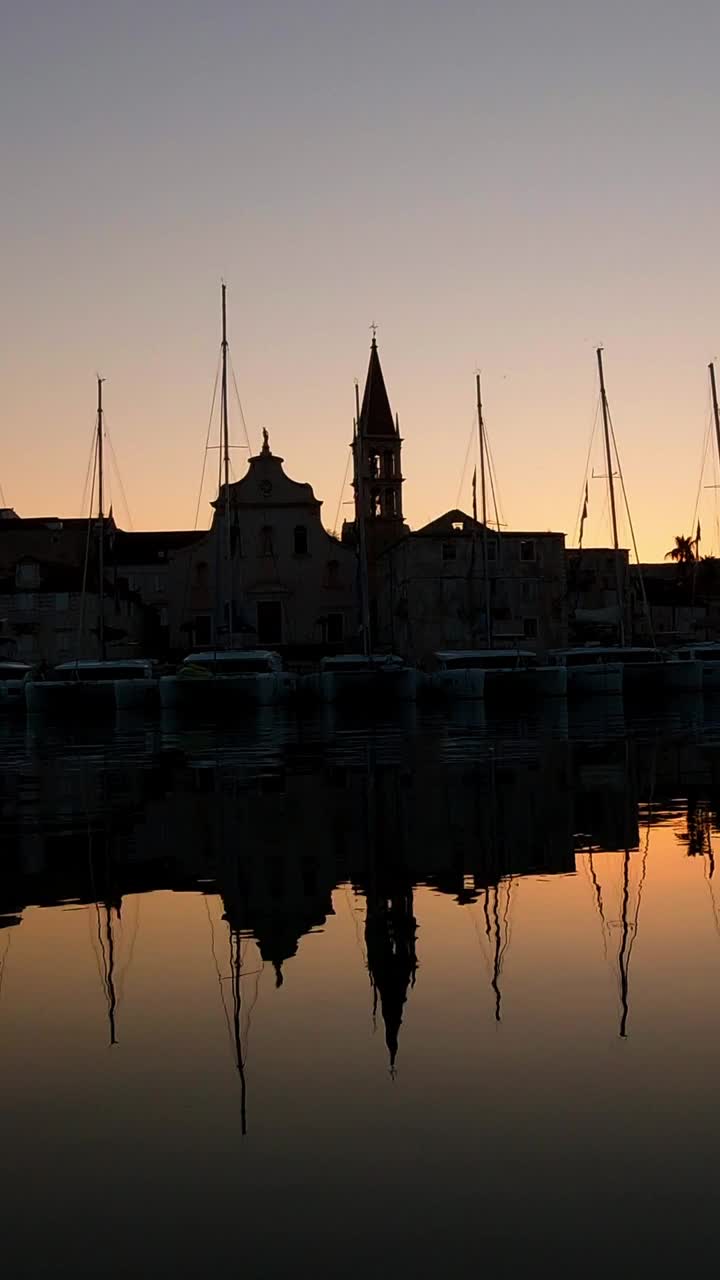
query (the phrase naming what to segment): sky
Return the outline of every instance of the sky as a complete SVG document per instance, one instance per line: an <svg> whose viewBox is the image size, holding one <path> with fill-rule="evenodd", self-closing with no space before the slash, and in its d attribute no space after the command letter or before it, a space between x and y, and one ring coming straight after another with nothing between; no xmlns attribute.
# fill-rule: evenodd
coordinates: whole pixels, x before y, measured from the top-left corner
<svg viewBox="0 0 720 1280"><path fill-rule="evenodd" d="M227 281L231 353L253 452L265 427L293 479L312 482L329 528L350 511L342 486L352 428L354 379L364 380L372 322L403 438L405 518L416 528L457 504L469 511L472 462L462 471L474 424L474 372L480 369L503 523L515 529L561 530L574 540L597 401L595 347L603 344L609 400L641 559L661 558L677 534L694 532L698 492L704 551L720 551L715 467L700 471L709 410L707 363L720 354L716 53L720 40L720 9L713 0L487 0L245 0L62 0L6 0L0 7L0 238L0 480L4 501L22 514L81 515L98 374L104 375L107 424L122 483L112 479L115 517L134 528L193 528L218 354L220 280ZM609 542L605 482L590 478L585 545ZM245 433L231 398L234 473L246 470ZM207 524L218 458L212 452L200 507L199 524ZM590 470L604 471L597 434Z"/></svg>

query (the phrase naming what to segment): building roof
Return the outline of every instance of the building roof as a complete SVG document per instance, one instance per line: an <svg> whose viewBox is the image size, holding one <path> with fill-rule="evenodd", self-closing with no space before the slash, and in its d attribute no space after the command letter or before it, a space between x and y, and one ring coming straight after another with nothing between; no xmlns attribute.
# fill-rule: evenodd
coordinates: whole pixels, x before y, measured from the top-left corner
<svg viewBox="0 0 720 1280"><path fill-rule="evenodd" d="M137 532L117 530L114 535L112 546L112 558L114 563L127 565L156 564L165 560L168 552L180 549L199 541L207 535L205 530L188 531L184 530Z"/></svg>
<svg viewBox="0 0 720 1280"><path fill-rule="evenodd" d="M411 533L410 537L427 536L447 536L477 533L481 533L483 529L483 524L458 508L445 513L425 526ZM487 525L488 532L494 537L514 538L565 537L563 533L547 530L537 531L509 530L503 529L499 531ZM456 528L460 524L463 528Z"/></svg>
<svg viewBox="0 0 720 1280"><path fill-rule="evenodd" d="M360 431L366 437L397 437L397 428L393 418L379 358L375 337L373 335L369 362L360 416Z"/></svg>

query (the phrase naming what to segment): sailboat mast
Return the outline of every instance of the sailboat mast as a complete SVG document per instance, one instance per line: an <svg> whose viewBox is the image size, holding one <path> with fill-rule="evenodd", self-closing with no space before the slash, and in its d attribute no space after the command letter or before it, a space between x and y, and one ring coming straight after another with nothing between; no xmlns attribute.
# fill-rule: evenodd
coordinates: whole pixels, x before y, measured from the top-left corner
<svg viewBox="0 0 720 1280"><path fill-rule="evenodd" d="M718 402L714 362L710 362L709 366L713 411L716 442L718 453L718 459L720 463L720 415L718 407Z"/></svg>
<svg viewBox="0 0 720 1280"><path fill-rule="evenodd" d="M619 624L619 634L621 646L625 644L624 605L622 589L622 576L619 557L619 542L610 433L608 404L605 385L602 352L602 348L598 347L596 351L600 385L605 453L607 471L609 500L611 516L613 547L615 553Z"/></svg>
<svg viewBox="0 0 720 1280"><path fill-rule="evenodd" d="M233 640L232 561L232 550L230 516L230 465L227 378L227 362L228 350L226 312L226 286L223 281L222 288L222 339L221 350L222 354L221 375L221 421L224 494L225 538L227 609L227 623L229 642L229 647L232 648Z"/></svg>
<svg viewBox="0 0 720 1280"><path fill-rule="evenodd" d="M354 438L355 468L358 514L358 537L360 568L361 620L363 639L363 655L369 658L371 647L369 597L369 583L365 515L365 497L364 476L365 454L360 414L359 389L356 381L355 388L355 409L356 407Z"/></svg>
<svg viewBox="0 0 720 1280"><path fill-rule="evenodd" d="M104 457L103 448L104 442L102 388L104 379L98 376L97 381L97 438L96 442L98 477L98 557L99 592L99 610L98 629L99 651L100 660L104 661L106 657L106 652L104 618Z"/></svg>
<svg viewBox="0 0 720 1280"><path fill-rule="evenodd" d="M482 529L483 575L485 590L486 640L488 648L492 647L492 638L488 549L487 508L486 455L486 444L482 405L480 376L479 371L476 375L476 388L481 484L481 509Z"/></svg>

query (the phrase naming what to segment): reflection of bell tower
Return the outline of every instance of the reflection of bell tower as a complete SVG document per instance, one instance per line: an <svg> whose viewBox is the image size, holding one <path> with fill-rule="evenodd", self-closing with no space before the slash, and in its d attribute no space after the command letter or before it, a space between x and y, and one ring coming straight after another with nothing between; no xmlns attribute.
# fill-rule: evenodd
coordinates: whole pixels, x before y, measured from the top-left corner
<svg viewBox="0 0 720 1280"><path fill-rule="evenodd" d="M393 420L378 353L375 335L373 334L367 375L360 414L356 447L354 452L356 473L354 479L356 525L364 517L368 554L371 562L383 547L401 537L405 531L402 509L402 443L397 420ZM362 486L356 471L362 466Z"/></svg>

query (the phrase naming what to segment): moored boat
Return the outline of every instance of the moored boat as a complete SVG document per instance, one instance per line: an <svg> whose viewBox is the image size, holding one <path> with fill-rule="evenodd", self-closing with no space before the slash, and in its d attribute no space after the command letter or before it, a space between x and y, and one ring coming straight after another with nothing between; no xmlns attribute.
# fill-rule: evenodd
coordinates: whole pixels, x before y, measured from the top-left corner
<svg viewBox="0 0 720 1280"><path fill-rule="evenodd" d="M25 710L25 682L31 674L33 669L30 665L20 662L8 660L0 661L0 710L7 710L15 708Z"/></svg>
<svg viewBox="0 0 720 1280"><path fill-rule="evenodd" d="M688 663L698 662L701 668L702 676L702 689L706 692L720 692L720 642L709 641L680 647L673 651L673 656L681 662Z"/></svg>
<svg viewBox="0 0 720 1280"><path fill-rule="evenodd" d="M199 711L231 709L239 705L268 705L288 700L295 691L296 677L283 670L281 660L276 653L264 650L211 650L187 655L175 674L162 676L159 681L160 704L163 708Z"/></svg>
<svg viewBox="0 0 720 1280"><path fill-rule="evenodd" d="M417 683L417 672L396 655L371 654L346 654L323 658L320 664L320 671L314 685L323 701L330 702L345 700L411 700L416 697Z"/></svg>
<svg viewBox="0 0 720 1280"><path fill-rule="evenodd" d="M59 714L71 715L98 712L113 712L117 706L126 707L143 705L142 701L157 685L151 660L140 659L98 660L81 659L59 664L47 675L38 671L27 679L24 686L27 709L32 713Z"/></svg>
<svg viewBox="0 0 720 1280"><path fill-rule="evenodd" d="M473 670L484 672L484 694L487 699L503 698L511 701L539 697L564 697L567 689L567 677L564 667L541 664L535 652L518 649L480 649L472 651Z"/></svg>
<svg viewBox="0 0 720 1280"><path fill-rule="evenodd" d="M485 668L481 656L470 650L442 650L433 654L424 681L423 688L426 693L446 698L467 700L483 698L485 689Z"/></svg>
<svg viewBox="0 0 720 1280"><path fill-rule="evenodd" d="M623 662L613 660L611 651L591 646L553 650L548 656L549 665L565 668L567 675L567 692L569 696L607 695L612 696L621 695L623 688Z"/></svg>

